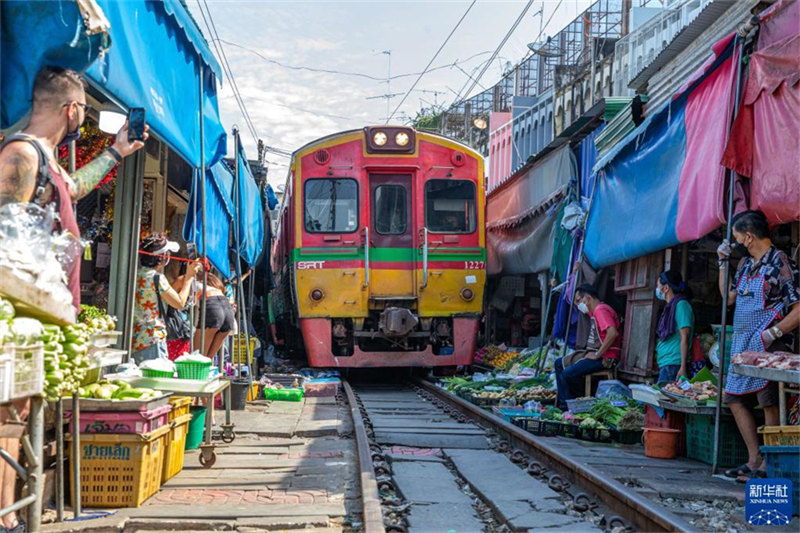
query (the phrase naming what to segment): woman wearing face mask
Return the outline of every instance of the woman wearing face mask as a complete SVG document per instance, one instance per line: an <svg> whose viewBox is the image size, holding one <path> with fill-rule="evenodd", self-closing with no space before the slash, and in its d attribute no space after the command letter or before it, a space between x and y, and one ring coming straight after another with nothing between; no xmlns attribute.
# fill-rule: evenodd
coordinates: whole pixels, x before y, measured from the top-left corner
<svg viewBox="0 0 800 533"><path fill-rule="evenodd" d="M725 240L718 249L720 270L719 287L722 294L728 289L728 305L735 305L731 355L749 351L786 351L792 344L792 333L800 324L800 293L797 267L789 259L787 255L772 244L767 219L761 211L746 211L733 218L732 231L737 245L746 251L747 256L740 261L730 287L724 287L724 264L729 258L731 245ZM725 401L733 414L739 430L748 449L748 462L725 472L728 477L738 477L742 482L751 477L766 478L766 466L759 453L759 442L753 412L754 406L759 405L763 408L766 426L779 425L777 383L736 374L730 367L725 385Z"/></svg>
<svg viewBox="0 0 800 533"><path fill-rule="evenodd" d="M613 368L619 362L621 341L619 316L610 306L600 301L598 291L593 285L583 284L576 291L575 303L580 312L589 316L593 322L587 342L587 350L574 353L556 360L554 364L558 394L559 408L567 409L566 401L582 395L586 375L605 369Z"/></svg>
<svg viewBox="0 0 800 533"><path fill-rule="evenodd" d="M137 365L148 359L168 358L166 322L159 309L159 300L165 304L177 309L183 309L191 293L192 283L184 283L179 292L172 288L163 272L164 268L169 262L170 254L179 251L179 244L168 240L164 234L152 234L142 240L141 246L140 265L137 274L132 345L132 356ZM201 269L201 263L190 263L187 267L187 276L192 277Z"/></svg>
<svg viewBox="0 0 800 533"><path fill-rule="evenodd" d="M679 271L670 270L661 273L657 282L655 293L658 299L666 302L656 329L656 334L658 338L656 346L656 359L659 369L658 383L667 382L672 382L682 376L691 377L689 368L694 326L694 314L686 293L687 289Z"/></svg>

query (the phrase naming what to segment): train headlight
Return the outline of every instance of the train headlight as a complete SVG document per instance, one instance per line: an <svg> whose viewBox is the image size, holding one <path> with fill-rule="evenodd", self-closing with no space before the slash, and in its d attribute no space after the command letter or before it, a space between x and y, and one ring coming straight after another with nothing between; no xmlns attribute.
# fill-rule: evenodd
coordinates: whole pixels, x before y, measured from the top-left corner
<svg viewBox="0 0 800 533"><path fill-rule="evenodd" d="M310 293L310 298L314 301L320 301L323 299L324 295L323 291L319 289L313 289Z"/></svg>
<svg viewBox="0 0 800 533"><path fill-rule="evenodd" d="M462 299L466 301L470 301L473 300L474 296L474 292L470 289L469 288L465 288L460 291L460 295Z"/></svg>
<svg viewBox="0 0 800 533"><path fill-rule="evenodd" d="M373 143L377 146L383 146L387 144L388 138L387 136L384 132L380 131L374 134L373 139Z"/></svg>
<svg viewBox="0 0 800 533"><path fill-rule="evenodd" d="M395 143L399 146L404 147L408 145L410 140L409 135L405 132L398 132L395 137Z"/></svg>

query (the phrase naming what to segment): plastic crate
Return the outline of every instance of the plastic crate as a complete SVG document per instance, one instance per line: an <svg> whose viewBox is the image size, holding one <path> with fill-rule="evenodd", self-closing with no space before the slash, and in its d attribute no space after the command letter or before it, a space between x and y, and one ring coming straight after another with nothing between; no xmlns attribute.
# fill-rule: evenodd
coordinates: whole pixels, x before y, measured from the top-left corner
<svg viewBox="0 0 800 533"><path fill-rule="evenodd" d="M201 380L208 380L212 362L205 363L192 361L177 362L176 360L175 364L177 371L177 375L178 379Z"/></svg>
<svg viewBox="0 0 800 533"><path fill-rule="evenodd" d="M587 399L580 399L566 400L567 405L570 412L574 414L579 414L589 412L594 404L598 400L595 398L589 398Z"/></svg>
<svg viewBox="0 0 800 533"><path fill-rule="evenodd" d="M761 446L760 450L765 460L767 467L767 477L771 479L778 478L784 478L790 480L793 486L793 515L800 515L800 446Z"/></svg>
<svg viewBox="0 0 800 533"><path fill-rule="evenodd" d="M763 437L765 446L800 446L800 426L762 426L757 430Z"/></svg>
<svg viewBox="0 0 800 533"><path fill-rule="evenodd" d="M601 443L608 443L612 441L612 430L609 428L582 428L573 424L573 428L569 430L574 433L576 439Z"/></svg>
<svg viewBox="0 0 800 533"><path fill-rule="evenodd" d="M27 346L21 346L11 345L10 347L14 355L13 366L14 364L14 376L12 388L11 399L21 398L31 396L38 395L43 392L44 379L44 344L38 342L38 344Z"/></svg>
<svg viewBox="0 0 800 533"><path fill-rule="evenodd" d="M714 417L709 415L686 414L686 452L688 457L710 465L714 463ZM718 465L724 467L735 467L748 461L748 451L741 437L735 422L732 418L721 418L720 423L720 437L719 441L720 449Z"/></svg>
<svg viewBox="0 0 800 533"><path fill-rule="evenodd" d="M303 399L303 389L296 388L278 389L274 389L264 388L264 396L266 400L279 401L291 401L298 402Z"/></svg>
<svg viewBox="0 0 800 533"><path fill-rule="evenodd" d="M5 403L10 401L13 387L14 369L14 361L13 352L4 348L0 352L0 403Z"/></svg>
<svg viewBox="0 0 800 533"><path fill-rule="evenodd" d="M528 432L538 436L556 436L563 435L565 424L559 422L547 420L542 420L535 418L514 418L511 422L515 425Z"/></svg>
<svg viewBox="0 0 800 533"><path fill-rule="evenodd" d="M161 480L163 484L180 472L183 467L185 452L185 446L189 425L193 415L187 413L175 419L170 425L170 430L166 437L165 444L165 455L163 464Z"/></svg>
<svg viewBox="0 0 800 533"><path fill-rule="evenodd" d="M80 414L80 434L147 434L169 424L168 418L172 408L169 404L148 411L84 412ZM73 421L70 419L69 432L73 432ZM67 410L66 416L71 418L72 412Z"/></svg>
<svg viewBox="0 0 800 533"><path fill-rule="evenodd" d="M182 416L188 415L190 412L190 406L192 402L192 397L179 397L171 397L169 400L169 404L173 407L168 417L168 421L171 422Z"/></svg>
<svg viewBox="0 0 800 533"><path fill-rule="evenodd" d="M244 333L240 333L232 338L232 364L249 364L249 361L252 361L255 348L255 337L251 336L249 344L249 351L245 350L247 343Z"/></svg>
<svg viewBox="0 0 800 533"><path fill-rule="evenodd" d="M667 410L663 410L664 415L662 419L655 407L649 405L645 405L645 428L660 428L675 429L681 431L678 443L677 455L682 456L686 456L686 433L685 414Z"/></svg>
<svg viewBox="0 0 800 533"><path fill-rule="evenodd" d="M137 507L158 491L161 485L166 437L170 430L169 425L145 435L97 434L89 435L81 435L80 481L82 506L90 508L106 508ZM70 467L70 480L74 483L74 472ZM72 449L70 445L70 457L72 457Z"/></svg>
<svg viewBox="0 0 800 533"><path fill-rule="evenodd" d="M643 443L643 430L625 430L611 429L611 437L613 441L625 445L638 445Z"/></svg>

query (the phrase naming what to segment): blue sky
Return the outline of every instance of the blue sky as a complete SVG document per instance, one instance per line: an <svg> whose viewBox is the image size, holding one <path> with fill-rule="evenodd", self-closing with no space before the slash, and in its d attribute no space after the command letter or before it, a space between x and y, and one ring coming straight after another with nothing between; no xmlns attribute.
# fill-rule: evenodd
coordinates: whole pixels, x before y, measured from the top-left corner
<svg viewBox="0 0 800 533"><path fill-rule="evenodd" d="M469 6L470 1L338 1L206 0L217 31L241 95L258 134L267 144L291 151L312 140L334 132L384 122L386 115L386 100L374 97L387 94L387 55L380 53L390 49L392 77L390 93L405 93L420 73ZM436 102L449 105L468 80L467 74L477 74L525 6L525 1L478 1L432 66L459 64L426 73L391 122L402 122L403 116L414 116L420 108ZM526 44L538 37L540 26L556 12L542 34L553 35L590 4L586 0L537 0L479 83L488 88L500 78L507 63L516 64L527 52ZM255 141L246 126L228 81L223 79L220 97L221 113L226 129L238 124L249 157L256 157ZM269 179L273 184L284 183L288 159L269 153ZM197 0L186 1L206 37L212 39ZM367 75L361 76L323 73L287 67L308 67ZM392 111L401 102L402 94L390 100ZM537 12L543 7L544 19ZM471 94L483 90L478 86Z"/></svg>

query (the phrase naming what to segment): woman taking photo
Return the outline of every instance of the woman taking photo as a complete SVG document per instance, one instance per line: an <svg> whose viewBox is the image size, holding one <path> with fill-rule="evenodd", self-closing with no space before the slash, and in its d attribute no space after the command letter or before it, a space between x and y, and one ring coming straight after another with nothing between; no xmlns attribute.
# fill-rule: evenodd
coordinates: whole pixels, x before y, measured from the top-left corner
<svg viewBox="0 0 800 533"><path fill-rule="evenodd" d="M137 365L149 359L168 358L166 321L159 309L159 300L174 309L183 309L190 295L191 284L187 283L178 293L172 288L163 272L164 268L169 262L171 253L179 251L178 243L168 240L164 234L151 234L141 242L140 267L137 272L132 349L132 356ZM200 263L191 263L187 268L187 275L194 277L201 268Z"/></svg>
<svg viewBox="0 0 800 533"><path fill-rule="evenodd" d="M220 278L210 272L207 276L208 282L206 289L206 327L204 331L198 329L195 334L194 344L197 350L202 347L202 354L213 359L222 346L226 338L235 327L234 312L228 299L225 294L225 287ZM202 291L198 291L198 299L202 297Z"/></svg>
<svg viewBox="0 0 800 533"><path fill-rule="evenodd" d="M680 273L674 269L660 273L655 292L658 299L666 302L656 329L657 340L656 349L656 359L659 369L658 383L675 381L682 376L689 378L693 376L690 369L694 328L694 316L692 307L688 299L687 288Z"/></svg>

